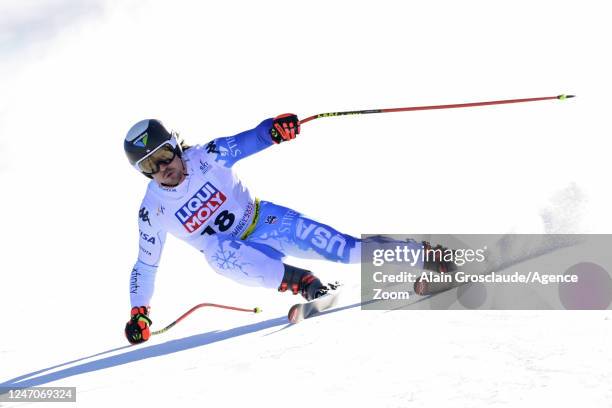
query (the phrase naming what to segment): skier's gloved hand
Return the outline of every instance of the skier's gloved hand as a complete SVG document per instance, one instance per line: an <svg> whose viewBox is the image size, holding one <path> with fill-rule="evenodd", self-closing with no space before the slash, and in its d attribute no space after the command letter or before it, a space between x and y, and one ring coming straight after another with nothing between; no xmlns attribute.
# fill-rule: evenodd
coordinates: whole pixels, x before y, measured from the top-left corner
<svg viewBox="0 0 612 408"><path fill-rule="evenodd" d="M272 127L270 130L270 134L273 141L278 144L279 143L290 140L295 138L300 131L300 127L299 122L297 115L290 113L286 113L277 116L274 118Z"/></svg>
<svg viewBox="0 0 612 408"><path fill-rule="evenodd" d="M125 334L128 341L132 344L138 344L144 342L150 338L150 331L149 327L152 323L151 319L148 316L149 308L145 306L131 308L131 317L125 327Z"/></svg>

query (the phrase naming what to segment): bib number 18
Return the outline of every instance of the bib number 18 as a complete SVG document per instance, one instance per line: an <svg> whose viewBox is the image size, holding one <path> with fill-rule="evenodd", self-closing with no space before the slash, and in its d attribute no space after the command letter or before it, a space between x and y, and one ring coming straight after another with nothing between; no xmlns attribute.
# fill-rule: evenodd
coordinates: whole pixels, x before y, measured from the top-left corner
<svg viewBox="0 0 612 408"><path fill-rule="evenodd" d="M231 227L235 220L235 215L227 210L225 210L218 214L214 221L214 225L218 227L217 228L219 232L225 232ZM209 224L201 233L201 235L207 234L212 235L218 232L211 226Z"/></svg>

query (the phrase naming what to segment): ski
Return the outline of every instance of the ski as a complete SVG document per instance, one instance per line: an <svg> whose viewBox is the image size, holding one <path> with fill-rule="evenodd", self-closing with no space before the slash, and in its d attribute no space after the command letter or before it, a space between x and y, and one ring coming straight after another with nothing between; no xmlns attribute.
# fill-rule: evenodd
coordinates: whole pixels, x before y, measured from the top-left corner
<svg viewBox="0 0 612 408"><path fill-rule="evenodd" d="M482 271L470 271L464 270L466 275L486 275L496 271L502 271L512 266L557 250L576 245L582 242L583 238L577 235L575 237L567 236L560 240L555 234L541 236L541 241L526 248L522 248L520 239L516 236L510 235L506 235L499 239L494 249L489 255L492 259L490 264L486 265ZM418 280L414 285L414 292L419 295L424 296L432 295L465 285L469 284L469 282L459 282L454 279L454 275L459 271L445 272L453 277L449 282L441 281L430 281Z"/></svg>
<svg viewBox="0 0 612 408"><path fill-rule="evenodd" d="M340 292L338 288L340 286L337 282L336 284L328 284L329 290L326 294L306 303L301 303L293 305L289 310L288 315L288 320L293 324L298 323L316 314L331 308L337 303L338 297Z"/></svg>

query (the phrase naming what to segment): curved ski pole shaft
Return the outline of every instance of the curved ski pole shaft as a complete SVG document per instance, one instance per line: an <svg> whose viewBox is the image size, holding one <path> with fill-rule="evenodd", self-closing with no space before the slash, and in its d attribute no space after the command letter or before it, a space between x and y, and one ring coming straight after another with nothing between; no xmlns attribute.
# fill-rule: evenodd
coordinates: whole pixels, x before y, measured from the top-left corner
<svg viewBox="0 0 612 408"><path fill-rule="evenodd" d="M516 103L531 102L536 101L551 100L555 99L562 100L575 97L575 95L563 95L542 97L515 99L477 102L454 104L439 105L421 106L398 108L375 109L352 111L333 112L317 114L306 118L300 121L300 125L321 117L327 117L349 115L396 112L441 109L472 107Z"/></svg>
<svg viewBox="0 0 612 408"><path fill-rule="evenodd" d="M214 307L231 310L247 312L258 313L262 311L259 307L251 308L253 309L241 308L236 307L209 303L202 303L193 307L178 318L170 324L163 328L159 330L152 332L151 335L157 335L163 333L167 331L189 315L196 310L202 307Z"/></svg>

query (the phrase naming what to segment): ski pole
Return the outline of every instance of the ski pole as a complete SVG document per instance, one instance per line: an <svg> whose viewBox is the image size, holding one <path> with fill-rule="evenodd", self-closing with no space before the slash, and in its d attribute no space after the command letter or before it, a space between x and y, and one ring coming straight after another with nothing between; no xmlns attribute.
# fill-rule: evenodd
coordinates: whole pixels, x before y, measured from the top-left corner
<svg viewBox="0 0 612 408"><path fill-rule="evenodd" d="M563 94L555 96L539 97L531 98L513 99L490 101L453 104L438 105L397 108L375 109L352 111L333 112L317 114L306 118L300 121L300 125L308 122L317 118L337 116L379 113L398 112L424 110L443 109L458 108L471 107L502 104L517 103L537 101L550 100L554 99L563 100L575 97L575 95L568 95Z"/></svg>
<svg viewBox="0 0 612 408"><path fill-rule="evenodd" d="M214 307L231 310L247 312L260 313L262 310L258 307L250 309L216 304L210 303L202 303L193 307L178 318L170 324L162 329L152 332L151 335L157 335L166 332L174 326L193 312L198 309L202 307Z"/></svg>

